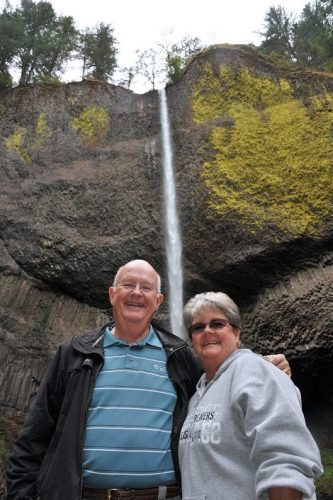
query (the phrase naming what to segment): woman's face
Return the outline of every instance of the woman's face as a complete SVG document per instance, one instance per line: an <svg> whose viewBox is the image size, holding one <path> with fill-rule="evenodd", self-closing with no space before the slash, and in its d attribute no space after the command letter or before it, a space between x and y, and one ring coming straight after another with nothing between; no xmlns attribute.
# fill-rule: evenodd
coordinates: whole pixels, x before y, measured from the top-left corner
<svg viewBox="0 0 333 500"><path fill-rule="evenodd" d="M193 317L192 324L192 340L193 346L206 372L209 371L215 373L219 367L230 354L239 347L239 342L240 330L231 326L223 312L218 308L204 308ZM198 332L194 332L197 327ZM204 324L205 327L203 331Z"/></svg>

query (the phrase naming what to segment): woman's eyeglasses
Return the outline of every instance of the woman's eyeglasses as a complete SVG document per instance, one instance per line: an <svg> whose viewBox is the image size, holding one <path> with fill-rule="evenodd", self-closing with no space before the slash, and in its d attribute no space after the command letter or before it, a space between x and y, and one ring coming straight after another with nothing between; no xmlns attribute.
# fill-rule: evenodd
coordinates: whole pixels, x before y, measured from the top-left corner
<svg viewBox="0 0 333 500"><path fill-rule="evenodd" d="M214 319L207 323L200 323L194 324L189 327L189 332L190 336L198 334L202 334L205 330L207 325L212 330L216 331L220 331L224 329L228 324L232 326L230 322L228 320L222 319Z"/></svg>

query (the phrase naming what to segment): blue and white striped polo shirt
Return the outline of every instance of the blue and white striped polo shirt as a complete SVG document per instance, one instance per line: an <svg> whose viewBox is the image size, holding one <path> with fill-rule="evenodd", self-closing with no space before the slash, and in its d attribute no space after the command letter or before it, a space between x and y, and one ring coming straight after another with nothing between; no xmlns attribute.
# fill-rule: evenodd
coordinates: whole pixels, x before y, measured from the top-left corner
<svg viewBox="0 0 333 500"><path fill-rule="evenodd" d="M83 454L83 478L85 487L102 488L144 488L175 483L175 476L170 447L173 412L176 401L176 391L166 372L166 353L158 337L151 326L148 336L132 345L114 336L108 328L103 342L105 359L103 367L97 377L92 399L88 411L86 431Z"/></svg>

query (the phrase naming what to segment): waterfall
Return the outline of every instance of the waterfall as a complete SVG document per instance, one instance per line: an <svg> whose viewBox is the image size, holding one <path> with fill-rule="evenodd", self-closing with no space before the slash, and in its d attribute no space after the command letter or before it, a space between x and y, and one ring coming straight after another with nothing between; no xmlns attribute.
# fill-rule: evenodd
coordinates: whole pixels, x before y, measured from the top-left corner
<svg viewBox="0 0 333 500"><path fill-rule="evenodd" d="M167 259L168 278L169 290L169 313L172 332L182 338L187 338L183 322L183 283L182 260L182 249L180 232L177 211L175 181L173 166L173 157L170 133L170 127L168 115L167 101L165 89L159 90L163 156L163 179L165 208L166 228L166 235L165 239Z"/></svg>

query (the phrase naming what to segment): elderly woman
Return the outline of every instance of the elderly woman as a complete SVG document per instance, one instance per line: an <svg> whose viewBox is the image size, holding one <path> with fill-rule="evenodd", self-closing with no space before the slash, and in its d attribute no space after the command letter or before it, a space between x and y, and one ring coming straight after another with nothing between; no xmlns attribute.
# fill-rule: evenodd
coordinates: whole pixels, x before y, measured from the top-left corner
<svg viewBox="0 0 333 500"><path fill-rule="evenodd" d="M182 427L179 446L179 453L182 477L183 500L287 500L316 499L314 480L321 475L322 469L318 447L306 426L301 408L300 393L288 376L263 358L246 349L240 349L240 336L241 324L239 308L225 293L208 292L197 295L186 304L184 311L184 319L195 350L201 362L205 372L197 384L197 391L190 402L187 418Z"/></svg>

